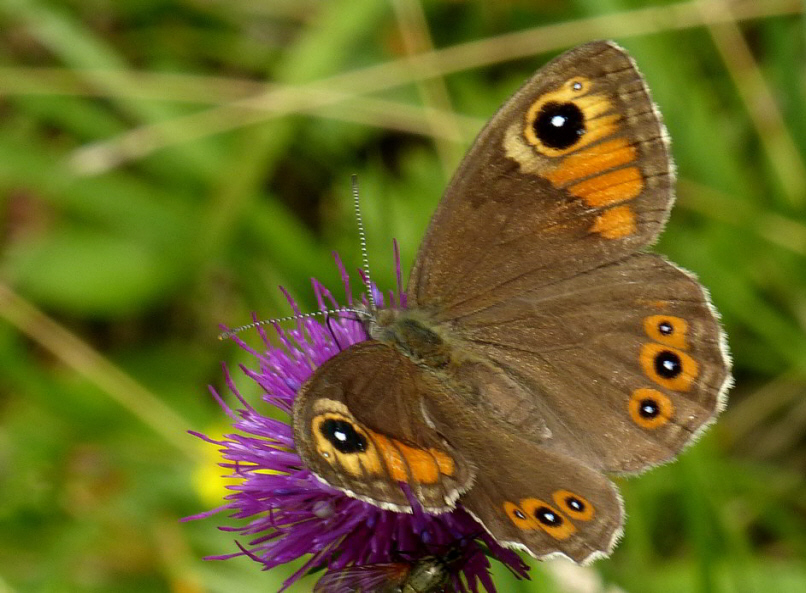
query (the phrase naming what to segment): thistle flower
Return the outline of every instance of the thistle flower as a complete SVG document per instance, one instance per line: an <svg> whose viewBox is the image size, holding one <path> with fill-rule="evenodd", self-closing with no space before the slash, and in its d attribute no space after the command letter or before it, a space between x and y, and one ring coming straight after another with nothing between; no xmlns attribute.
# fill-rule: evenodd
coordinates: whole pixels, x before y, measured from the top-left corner
<svg viewBox="0 0 806 593"><path fill-rule="evenodd" d="M226 385L242 406L233 411L213 388L211 393L232 420L235 431L219 441L198 433L193 434L219 446L223 460L219 465L240 481L230 487L223 506L187 519L198 519L226 511L231 518L247 520L245 525L220 527L224 531L238 533L249 541L239 544L239 552L208 559L226 559L245 554L268 569L309 554L308 562L284 583L283 590L314 568L324 566L333 571L349 566L400 561L400 553L411 559L439 553L460 542L464 556L453 582L456 592L479 591L479 583L490 593L496 592L489 573L489 556L503 562L516 576L526 578L528 568L517 554L500 546L460 505L454 511L438 515L426 514L412 498L413 513L397 513L360 501L322 483L306 468L296 451L290 420L278 420L252 406L243 398L225 367ZM343 316L329 318L324 323L309 317L297 320L296 329L284 330L275 326L281 346L272 345L262 328L258 328L265 351L259 352L236 337L232 338L254 357L259 369L240 369L263 389L263 402L289 419L297 391L317 367L344 348L368 338L361 323ZM330 292L315 279L312 285L321 310L340 308ZM353 306L348 274L336 255L346 293L347 307ZM390 292L388 306L406 307L406 296L399 288L397 296ZM379 308L386 306L383 295L373 287L375 302ZM295 301L285 293L293 311L300 314ZM396 268L400 287L400 261L396 251Z"/></svg>

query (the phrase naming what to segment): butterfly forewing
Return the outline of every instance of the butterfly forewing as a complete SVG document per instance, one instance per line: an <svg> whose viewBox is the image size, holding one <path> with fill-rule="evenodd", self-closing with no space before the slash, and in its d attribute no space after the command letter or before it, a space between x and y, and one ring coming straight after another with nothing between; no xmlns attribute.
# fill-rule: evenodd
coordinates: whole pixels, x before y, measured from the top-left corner
<svg viewBox="0 0 806 593"><path fill-rule="evenodd" d="M626 52L609 42L595 42L565 53L539 71L497 113L480 134L455 175L432 219L408 281L409 304L433 310L437 320L450 320L620 258L654 241L662 228L672 203L672 169L663 127L639 72Z"/></svg>
<svg viewBox="0 0 806 593"><path fill-rule="evenodd" d="M411 506L408 496L401 486L405 485L422 506L431 511L443 511L451 507L462 492L466 491L473 479L473 466L434 430L423 415L422 402L443 388L439 382L390 345L372 340L355 345L327 361L300 390L294 404L294 428L296 445L305 464L329 484L344 490L352 495L392 509L405 510Z"/></svg>

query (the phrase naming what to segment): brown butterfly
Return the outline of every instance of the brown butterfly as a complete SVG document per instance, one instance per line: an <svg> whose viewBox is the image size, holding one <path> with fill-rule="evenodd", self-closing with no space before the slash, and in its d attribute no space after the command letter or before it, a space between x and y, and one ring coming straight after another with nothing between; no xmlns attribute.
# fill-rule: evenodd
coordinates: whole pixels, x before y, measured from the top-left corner
<svg viewBox="0 0 806 593"><path fill-rule="evenodd" d="M483 129L450 183L429 225L408 282L408 308L369 310L363 320L370 339L349 347L317 369L298 394L293 409L295 441L305 464L325 483L383 508L411 511L403 486L431 513L447 512L459 502L500 542L539 557L560 554L582 563L611 552L625 519L618 491L605 474L631 474L670 460L697 437L722 408L731 382L726 342L705 290L692 275L659 256L644 251L664 228L673 200L673 169L665 129L643 79L629 55L612 42L593 42L572 50L549 63L521 88Z"/></svg>

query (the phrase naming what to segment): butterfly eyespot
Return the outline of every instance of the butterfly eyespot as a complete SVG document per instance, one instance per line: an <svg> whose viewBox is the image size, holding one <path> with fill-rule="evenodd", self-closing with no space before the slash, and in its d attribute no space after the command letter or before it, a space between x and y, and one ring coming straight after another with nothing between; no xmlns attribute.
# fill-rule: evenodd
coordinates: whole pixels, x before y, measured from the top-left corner
<svg viewBox="0 0 806 593"><path fill-rule="evenodd" d="M594 507L587 499L577 494L567 490L559 490L553 493L553 499L561 511L565 512L570 518L585 521L591 520L594 515Z"/></svg>
<svg viewBox="0 0 806 593"><path fill-rule="evenodd" d="M629 402L629 409L631 417L635 423L643 428L650 429L655 429L664 425L672 418L674 411L674 407L669 397L657 390L648 388L641 388L634 391Z"/></svg>
<svg viewBox="0 0 806 593"><path fill-rule="evenodd" d="M348 416L339 412L325 412L313 417L311 424L311 431L317 453L331 466L354 477L383 474L384 466L376 448L367 431Z"/></svg>
<svg viewBox="0 0 806 593"><path fill-rule="evenodd" d="M509 518L516 527L523 530L535 530L540 528L539 524L522 509L514 503L509 501L505 501L503 506L506 513Z"/></svg>
<svg viewBox="0 0 806 593"><path fill-rule="evenodd" d="M656 401L651 399L644 399L639 402L638 413L640 416L646 420L651 420L660 415L660 407Z"/></svg>
<svg viewBox="0 0 806 593"><path fill-rule="evenodd" d="M540 528L556 539L564 540L576 532L576 527L559 511L544 501L534 498L528 498L520 501L520 508L524 510L529 516L535 519Z"/></svg>
<svg viewBox="0 0 806 593"><path fill-rule="evenodd" d="M662 351L656 354L654 359L655 371L658 375L666 379L674 379L682 373L682 363L680 358L676 353L666 350L668 351Z"/></svg>
<svg viewBox="0 0 806 593"><path fill-rule="evenodd" d="M537 520L543 524L550 527L557 527L562 525L563 521L562 517L547 507L540 507L534 511L534 515Z"/></svg>
<svg viewBox="0 0 806 593"><path fill-rule="evenodd" d="M655 343L648 343L641 348L640 361L645 374L652 380L659 385L675 391L688 391L699 374L699 365L692 357L680 350Z"/></svg>
<svg viewBox="0 0 806 593"><path fill-rule="evenodd" d="M645 332L651 339L657 342L685 350L689 348L687 340L688 324L684 319L678 317L665 315L652 315L645 318L643 323Z"/></svg>
<svg viewBox="0 0 806 593"><path fill-rule="evenodd" d="M324 411L312 419L311 426L317 453L338 471L347 473L355 477L378 476L390 481L423 484L436 484L445 476L453 477L457 470L455 459L447 452L436 448L422 448L393 439L367 428L356 422L348 412L334 411Z"/></svg>
<svg viewBox="0 0 806 593"><path fill-rule="evenodd" d="M574 145L585 132L585 118L581 109L572 102L548 102L542 106L531 124L535 136L541 143L550 148L557 149L566 149Z"/></svg>
<svg viewBox="0 0 806 593"><path fill-rule="evenodd" d="M323 421L319 427L320 433L332 444L335 449L341 453L354 453L367 451L367 441L366 437L356 430L353 424L349 421L330 418Z"/></svg>
<svg viewBox="0 0 806 593"><path fill-rule="evenodd" d="M567 85L571 90L578 94L580 94L588 90L588 80L580 78L575 78L568 81Z"/></svg>
<svg viewBox="0 0 806 593"><path fill-rule="evenodd" d="M617 111L610 96L603 93L591 93L591 81L582 77L575 77L554 90L539 95L527 109L523 129L511 128L504 138L504 146L507 156L518 162L524 171L549 179L555 187L563 186L569 181L612 168L621 163L635 160L629 154L635 150L608 145L613 151L605 150L606 154L598 152L620 128L621 115ZM547 162L535 158L535 152L544 157L556 158L576 154L585 147L600 141L605 141L595 150L567 164L562 160ZM562 169L558 179L551 178L558 169ZM523 140L535 151L524 149ZM622 139L618 142L623 145L626 140Z"/></svg>

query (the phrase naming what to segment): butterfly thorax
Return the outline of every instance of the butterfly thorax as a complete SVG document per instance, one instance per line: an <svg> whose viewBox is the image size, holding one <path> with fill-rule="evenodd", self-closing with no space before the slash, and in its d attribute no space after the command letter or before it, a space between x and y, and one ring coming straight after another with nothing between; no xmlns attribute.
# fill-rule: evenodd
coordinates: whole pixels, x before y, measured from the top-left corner
<svg viewBox="0 0 806 593"><path fill-rule="evenodd" d="M454 333L450 326L434 322L429 316L427 311L411 309L407 310L386 309L379 312L367 322L366 328L371 338L389 345L397 350L413 362L429 371L429 376L436 377L440 385L453 395L453 400L439 397L437 388L429 393L429 399L439 398L441 406L454 421L465 414L468 406L484 410L485 422L504 422L522 432L529 432L537 441L542 441L548 434L543 420L534 403L528 399L529 395L499 368L467 351L461 338Z"/></svg>
<svg viewBox="0 0 806 593"><path fill-rule="evenodd" d="M427 317L422 311L418 311L395 309L386 309L380 311L366 323L367 331L372 338L395 347L416 363L433 368L443 368L451 362L452 350L444 335Z"/></svg>

